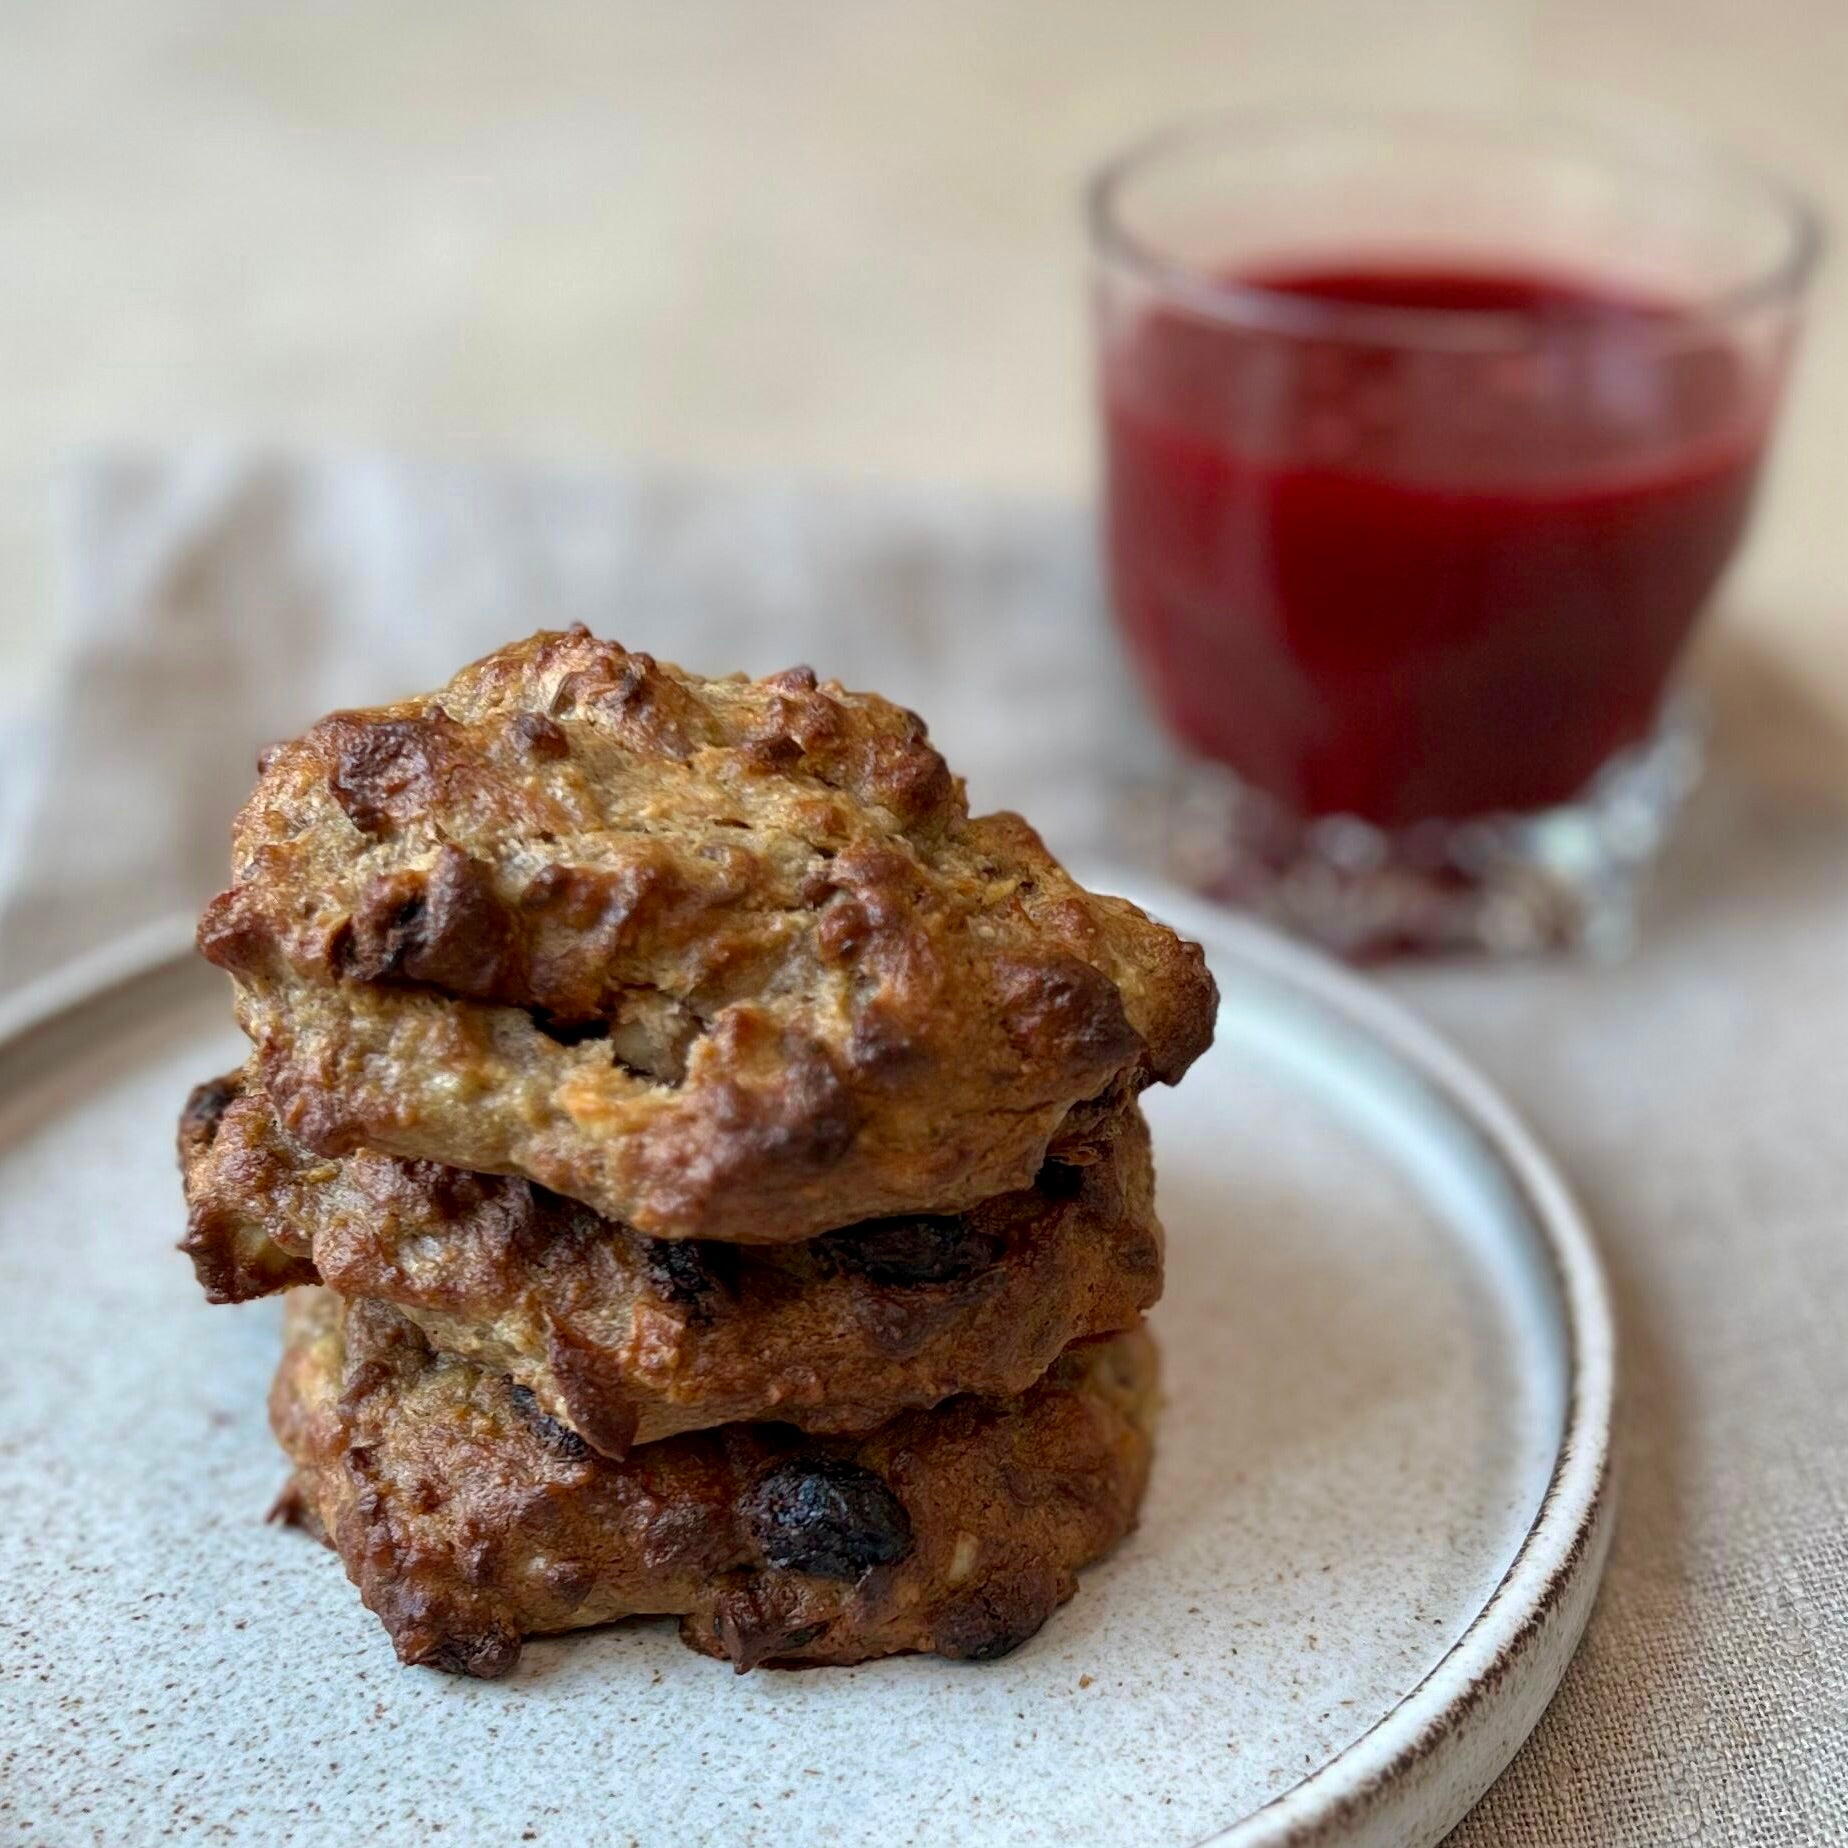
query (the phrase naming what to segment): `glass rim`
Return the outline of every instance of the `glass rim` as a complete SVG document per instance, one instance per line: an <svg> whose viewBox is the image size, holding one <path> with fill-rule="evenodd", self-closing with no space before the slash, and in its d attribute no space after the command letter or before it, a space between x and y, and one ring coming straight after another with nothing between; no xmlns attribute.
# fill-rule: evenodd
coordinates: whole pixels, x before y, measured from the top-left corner
<svg viewBox="0 0 1848 1848"><path fill-rule="evenodd" d="M1124 223L1119 198L1125 185L1154 164L1210 142L1254 142L1266 132L1293 130L1332 135L1392 127L1515 134L1616 167L1651 165L1660 172L1670 158L1710 185L1720 182L1756 197L1759 208L1782 223L1784 244L1776 259L1738 283L1675 304L1679 312L1660 329L1664 338L1678 338L1801 296L1826 247L1821 217L1809 198L1795 185L1745 159L1686 132L1628 126L1618 131L1608 120L1551 109L1493 113L1462 108L1371 108L1359 105L1294 105L1222 109L1180 117L1129 144L1094 170L1084 189L1084 210L1094 260L1133 272L1169 300L1207 319L1286 335L1351 337L1373 345L1477 350L1521 342L1542 319L1533 310L1448 308L1331 301L1286 293L1257 282L1237 282L1168 256Z"/></svg>

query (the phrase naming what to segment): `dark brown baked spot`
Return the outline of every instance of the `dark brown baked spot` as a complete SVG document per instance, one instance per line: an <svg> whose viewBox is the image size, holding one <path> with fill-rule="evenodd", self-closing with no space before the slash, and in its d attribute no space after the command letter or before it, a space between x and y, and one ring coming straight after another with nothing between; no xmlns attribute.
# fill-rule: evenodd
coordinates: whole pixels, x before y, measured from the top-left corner
<svg viewBox="0 0 1848 1848"><path fill-rule="evenodd" d="M961 1217L924 1217L872 1222L816 1238L811 1247L818 1263L831 1274L845 1273L882 1286L909 1288L962 1282L994 1266L1005 1252L1003 1239L977 1230Z"/></svg>
<svg viewBox="0 0 1848 1848"><path fill-rule="evenodd" d="M552 702L552 715L596 714L609 724L617 739L638 754L684 761L709 740L710 724L703 704L646 653L625 651L613 644L603 647L598 665L565 675Z"/></svg>
<svg viewBox="0 0 1848 1848"><path fill-rule="evenodd" d="M856 1581L874 1568L904 1559L913 1548L911 1522L902 1502L878 1475L860 1465L824 1456L791 1458L770 1467L749 1490L743 1510L749 1530L769 1565L821 1577Z"/></svg>
<svg viewBox="0 0 1848 1848"><path fill-rule="evenodd" d="M748 736L739 743L740 754L752 769L768 774L790 771L801 763L803 755L802 745L784 731L769 731Z"/></svg>
<svg viewBox="0 0 1848 1848"><path fill-rule="evenodd" d="M452 758L458 726L440 706L431 705L418 717L380 721L358 713L334 714L317 728L332 761L329 787L336 802L360 831L376 835L435 806L443 775Z"/></svg>
<svg viewBox="0 0 1848 1848"><path fill-rule="evenodd" d="M939 1613L935 1626L935 1641L938 1652L955 1660L992 1661L1008 1655L1037 1633L1059 1604L1059 1586L1051 1574L990 1583Z"/></svg>
<svg viewBox="0 0 1848 1848"><path fill-rule="evenodd" d="M660 1299L687 1312L694 1321L709 1322L717 1305L734 1291L739 1264L737 1247L699 1241L650 1239L642 1242L646 1275L651 1286Z"/></svg>
<svg viewBox="0 0 1848 1848"><path fill-rule="evenodd" d="M789 1632L782 1637L778 1645L779 1653L806 1647L817 1639L824 1631L826 1626L819 1624L809 1624Z"/></svg>
<svg viewBox="0 0 1848 1848"><path fill-rule="evenodd" d="M716 1595L709 1628L724 1655L740 1675L808 1645L825 1633L828 1625L799 1621L800 1594L787 1585L744 1579L721 1588Z"/></svg>
<svg viewBox="0 0 1848 1848"><path fill-rule="evenodd" d="M948 806L954 782L944 758L923 739L921 724L917 736L904 743L882 739L874 742L868 750L869 761L862 777L865 795L885 807L906 824L921 825Z"/></svg>
<svg viewBox="0 0 1848 1848"><path fill-rule="evenodd" d="M817 690L818 680L815 670L806 664L799 664L764 677L763 685L794 693L812 693Z"/></svg>
<svg viewBox="0 0 1848 1848"><path fill-rule="evenodd" d="M721 1046L719 1064L755 1064L762 1055L762 1041L774 1037L782 1067L775 1083L743 1084L724 1078L709 1085L709 1131L698 1145L674 1153L671 1170L663 1175L664 1191L677 1191L690 1199L720 1186L744 1187L765 1171L824 1173L852 1148L863 1119L863 1106L841 1077L823 1045L803 1037L777 1034L757 1009L739 1007L727 1011L713 1025L711 1037Z"/></svg>
<svg viewBox="0 0 1848 1848"><path fill-rule="evenodd" d="M639 1420L638 1409L621 1395L598 1365L596 1352L563 1320L548 1317L546 1358L558 1394L572 1426L557 1426L580 1443L576 1455L554 1452L570 1461L580 1460L590 1449L613 1459L626 1455L636 1436Z"/></svg>
<svg viewBox="0 0 1848 1848"><path fill-rule="evenodd" d="M1084 1167L1062 1160L1048 1160L1041 1167L1034 1181L1034 1190L1048 1200L1061 1201L1076 1199L1083 1191L1085 1180Z"/></svg>
<svg viewBox="0 0 1848 1848"><path fill-rule="evenodd" d="M1052 954L1032 962L1006 956L996 958L994 984L1006 1032L1023 1053L1041 1059L1062 1055L1072 1071L1095 1070L1106 1073L1124 1065L1136 1057L1142 1042L1127 1018L1119 991L1103 973L1075 956Z"/></svg>
<svg viewBox="0 0 1848 1848"><path fill-rule="evenodd" d="M231 1074L206 1081L193 1087L183 1108L179 1130L182 1153L191 1145L210 1149L226 1111L243 1093L242 1074Z"/></svg>
<svg viewBox="0 0 1848 1848"><path fill-rule="evenodd" d="M558 1044L569 1047L607 1039L611 1031L608 1020L594 1019L568 1020L559 1018L543 1007L531 1006L526 1010L535 1027L544 1035Z"/></svg>
<svg viewBox="0 0 1848 1848"><path fill-rule="evenodd" d="M236 885L214 896L204 908L195 937L196 947L208 961L232 974L250 974L262 968L275 949L275 931L258 906L252 904L245 886Z"/></svg>
<svg viewBox="0 0 1848 1848"><path fill-rule="evenodd" d="M865 906L849 894L841 894L832 898L821 910L816 933L818 946L825 960L834 963L846 963L857 957L871 940L872 928Z"/></svg>
<svg viewBox="0 0 1848 1848"><path fill-rule="evenodd" d="M445 842L428 872L406 871L378 877L364 892L338 942L339 967L351 979L370 982L399 981L420 984L470 999L503 1000L518 983L518 930L496 891L492 867Z"/></svg>
<svg viewBox="0 0 1848 1848"><path fill-rule="evenodd" d="M543 1412L530 1388L514 1382L508 1389L514 1407L549 1453L564 1460L579 1460L589 1456L589 1447L576 1432Z"/></svg>
<svg viewBox="0 0 1848 1848"><path fill-rule="evenodd" d="M429 1667L470 1678L493 1679L505 1676L517 1663L522 1649L519 1635L493 1631L474 1635L445 1635L409 1658L413 1665Z"/></svg>

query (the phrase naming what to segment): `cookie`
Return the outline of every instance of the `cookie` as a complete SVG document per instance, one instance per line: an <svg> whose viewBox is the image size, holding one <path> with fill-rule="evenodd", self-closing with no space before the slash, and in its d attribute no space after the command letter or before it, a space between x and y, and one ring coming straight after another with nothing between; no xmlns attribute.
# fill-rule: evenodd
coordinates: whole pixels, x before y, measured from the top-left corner
<svg viewBox="0 0 1848 1848"><path fill-rule="evenodd" d="M1072 1340L1132 1327L1160 1292L1162 1252L1147 1129L1133 1103L1106 1124L1083 1166L1048 1162L1032 1186L954 1215L878 1221L795 1245L747 1247L651 1240L518 1178L477 1175L363 1151L338 1160L316 1156L283 1132L266 1098L239 1074L198 1087L182 1118L180 1140L190 1214L185 1249L211 1299L229 1303L320 1280L347 1296L391 1301L440 1348L508 1373L533 1391L539 1405L610 1456L683 1430L773 1418L816 1432L866 1431L901 1411L967 1392L1011 1394L1029 1387Z"/></svg>
<svg viewBox="0 0 1848 1848"><path fill-rule="evenodd" d="M1200 950L1129 904L1078 887L1018 816L970 817L963 790L910 712L797 669L763 679L704 679L577 631L534 635L476 663L431 697L333 716L267 753L234 833L234 883L206 909L199 946L233 977L262 1083L292 1136L329 1157L367 1148L473 1171L518 1174L650 1236L776 1244L886 1215L953 1212L1031 1185L1045 1158L1077 1143L1147 1082L1174 1082L1210 1041L1217 999Z"/></svg>
<svg viewBox="0 0 1848 1848"><path fill-rule="evenodd" d="M1011 1400L972 1396L902 1416L861 1439L804 1437L786 1425L732 1426L650 1444L619 1463L595 1454L511 1379L435 1350L396 1309L306 1289L290 1297L284 1358L271 1398L272 1423L296 1470L278 1511L332 1545L404 1661L487 1678L510 1670L525 1636L568 1631L635 1614L678 1614L686 1644L744 1670L759 1664L852 1663L908 1651L987 1660L1028 1639L1075 1589L1075 1571L1107 1552L1133 1525L1149 1467L1157 1363L1147 1335L1128 1333L1070 1349L1034 1388Z"/></svg>

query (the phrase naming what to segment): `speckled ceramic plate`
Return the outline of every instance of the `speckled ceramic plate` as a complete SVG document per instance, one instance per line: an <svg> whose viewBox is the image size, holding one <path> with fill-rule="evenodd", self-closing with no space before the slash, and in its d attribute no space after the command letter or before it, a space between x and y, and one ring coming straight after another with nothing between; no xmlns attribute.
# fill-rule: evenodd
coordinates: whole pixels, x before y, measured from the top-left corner
<svg viewBox="0 0 1848 1848"><path fill-rule="evenodd" d="M1609 1533L1613 1336L1598 1264L1566 1191L1518 1122L1459 1060L1367 987L1302 952L1177 898L1156 905L1209 944L1225 997L1217 1046L1179 1091L1152 1098L1171 1267L1155 1325L1166 1347L1168 1399L1154 1484L1141 1528L1033 1643L993 1666L904 1659L854 1670L733 1677L650 1622L531 1645L512 1679L484 1685L401 1668L328 1554L261 1519L282 1475L261 1411L277 1338L273 1305L208 1311L172 1246L180 1215L170 1129L186 1086L239 1057L221 979L184 960L124 979L163 944L158 934L13 1009L0 1046L0 1508L0 1838L25 1842L260 1841L987 1843L1426 1844L1441 1838L1511 1757L1553 1693L1589 1612Z"/></svg>

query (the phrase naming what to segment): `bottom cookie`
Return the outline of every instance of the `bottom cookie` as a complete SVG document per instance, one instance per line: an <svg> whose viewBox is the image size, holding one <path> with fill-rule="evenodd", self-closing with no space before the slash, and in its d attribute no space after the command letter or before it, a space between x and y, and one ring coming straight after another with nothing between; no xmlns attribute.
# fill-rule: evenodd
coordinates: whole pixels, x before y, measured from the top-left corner
<svg viewBox="0 0 1848 1848"><path fill-rule="evenodd" d="M852 1663L909 1651L988 1660L1026 1641L1076 1589L1075 1571L1106 1552L1133 1527L1149 1469L1157 1371L1154 1343L1141 1331L1075 1345L1020 1398L965 1397L899 1417L862 1438L814 1438L782 1425L727 1426L643 1445L619 1463L597 1455L509 1378L435 1350L395 1308L304 1288L288 1300L285 1353L271 1396L271 1421L296 1470L278 1511L332 1545L404 1660L483 1677L507 1672L524 1639L643 1614L678 1614L683 1642L737 1666Z"/></svg>

